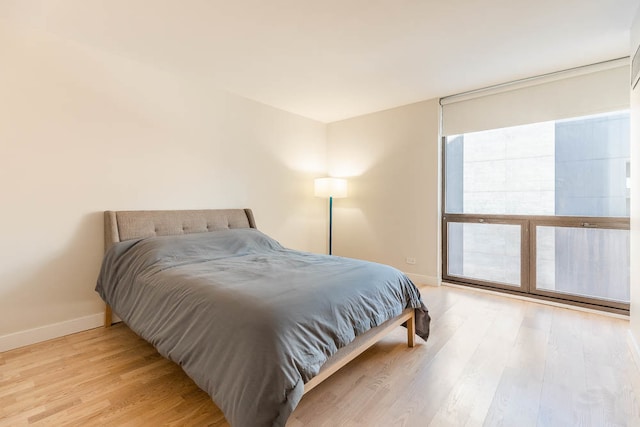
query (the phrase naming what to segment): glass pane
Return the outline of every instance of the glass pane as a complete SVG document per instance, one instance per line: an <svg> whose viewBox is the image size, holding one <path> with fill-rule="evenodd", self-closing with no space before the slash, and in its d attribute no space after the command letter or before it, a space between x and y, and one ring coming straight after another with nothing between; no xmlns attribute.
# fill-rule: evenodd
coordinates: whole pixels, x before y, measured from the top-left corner
<svg viewBox="0 0 640 427"><path fill-rule="evenodd" d="M631 193L628 184L630 145L630 132L629 115L625 113L618 113L587 118L567 120L555 123L555 143L556 184L555 188L556 208L556 215L618 217L629 217L628 202Z"/></svg>
<svg viewBox="0 0 640 427"><path fill-rule="evenodd" d="M621 217L629 216L629 156L630 144L628 111L539 123L451 136L447 137L445 146L446 172L445 204L447 213L522 215L614 216Z"/></svg>
<svg viewBox="0 0 640 427"><path fill-rule="evenodd" d="M625 302L629 302L630 286L630 263L629 230L623 230L537 226L536 231L536 273L537 279L536 288L556 292Z"/></svg>
<svg viewBox="0 0 640 427"><path fill-rule="evenodd" d="M447 258L449 275L505 284L519 287L521 282L521 233L519 225L463 223L448 223L448 251Z"/></svg>

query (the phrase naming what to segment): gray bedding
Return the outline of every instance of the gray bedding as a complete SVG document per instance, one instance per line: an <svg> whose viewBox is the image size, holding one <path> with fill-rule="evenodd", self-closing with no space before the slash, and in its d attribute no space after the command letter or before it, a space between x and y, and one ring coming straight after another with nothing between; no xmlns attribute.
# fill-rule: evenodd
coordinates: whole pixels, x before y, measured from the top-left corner
<svg viewBox="0 0 640 427"><path fill-rule="evenodd" d="M316 375L328 357L353 340L355 336L398 315L406 308L416 308L416 333L426 339L428 335L429 317L415 286L403 273L389 266L334 256L318 255L285 249L277 242L255 229L235 229L205 233L131 240L116 244L105 255L96 290L130 328L157 348L162 355L179 364L196 383L209 394L233 427L283 426L303 395L304 383Z"/></svg>

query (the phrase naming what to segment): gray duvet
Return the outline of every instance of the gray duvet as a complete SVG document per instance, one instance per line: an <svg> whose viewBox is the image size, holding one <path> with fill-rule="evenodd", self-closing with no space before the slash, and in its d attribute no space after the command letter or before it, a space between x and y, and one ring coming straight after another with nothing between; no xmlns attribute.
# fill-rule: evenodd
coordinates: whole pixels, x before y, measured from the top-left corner
<svg viewBox="0 0 640 427"><path fill-rule="evenodd" d="M211 396L233 427L283 426L303 395L304 383L316 375L328 357L366 331L401 313L406 308L416 308L417 334L427 339L430 318L415 286L404 274L389 266L333 256L318 255L285 249L277 242L255 229L235 229L199 234L159 237L117 243L105 255L96 290L130 328L153 345L162 355L179 364L192 379Z"/></svg>

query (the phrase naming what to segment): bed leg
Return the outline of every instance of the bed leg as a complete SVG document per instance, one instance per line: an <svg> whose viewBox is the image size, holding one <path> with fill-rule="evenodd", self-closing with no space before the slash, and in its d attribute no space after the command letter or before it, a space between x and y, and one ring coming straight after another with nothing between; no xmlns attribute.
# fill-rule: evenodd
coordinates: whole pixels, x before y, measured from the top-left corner
<svg viewBox="0 0 640 427"><path fill-rule="evenodd" d="M112 311L111 307L107 304L105 308L105 314L104 323L104 327L107 328L111 326L112 324Z"/></svg>
<svg viewBox="0 0 640 427"><path fill-rule="evenodd" d="M407 321L407 341L408 347L413 348L415 344L415 309L411 316Z"/></svg>

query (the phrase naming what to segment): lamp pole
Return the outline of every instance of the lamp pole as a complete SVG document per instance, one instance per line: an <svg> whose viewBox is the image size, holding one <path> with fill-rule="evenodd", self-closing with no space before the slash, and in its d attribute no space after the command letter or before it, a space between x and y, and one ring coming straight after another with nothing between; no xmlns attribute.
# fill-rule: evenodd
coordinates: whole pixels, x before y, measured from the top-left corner
<svg viewBox="0 0 640 427"><path fill-rule="evenodd" d="M333 198L331 195L329 198L329 255L332 255L332 204Z"/></svg>
<svg viewBox="0 0 640 427"><path fill-rule="evenodd" d="M329 198L329 231L328 254L332 256L332 220L333 198L342 198L347 197L347 180L340 178L326 177L324 178L317 178L314 180L315 194L318 197Z"/></svg>

